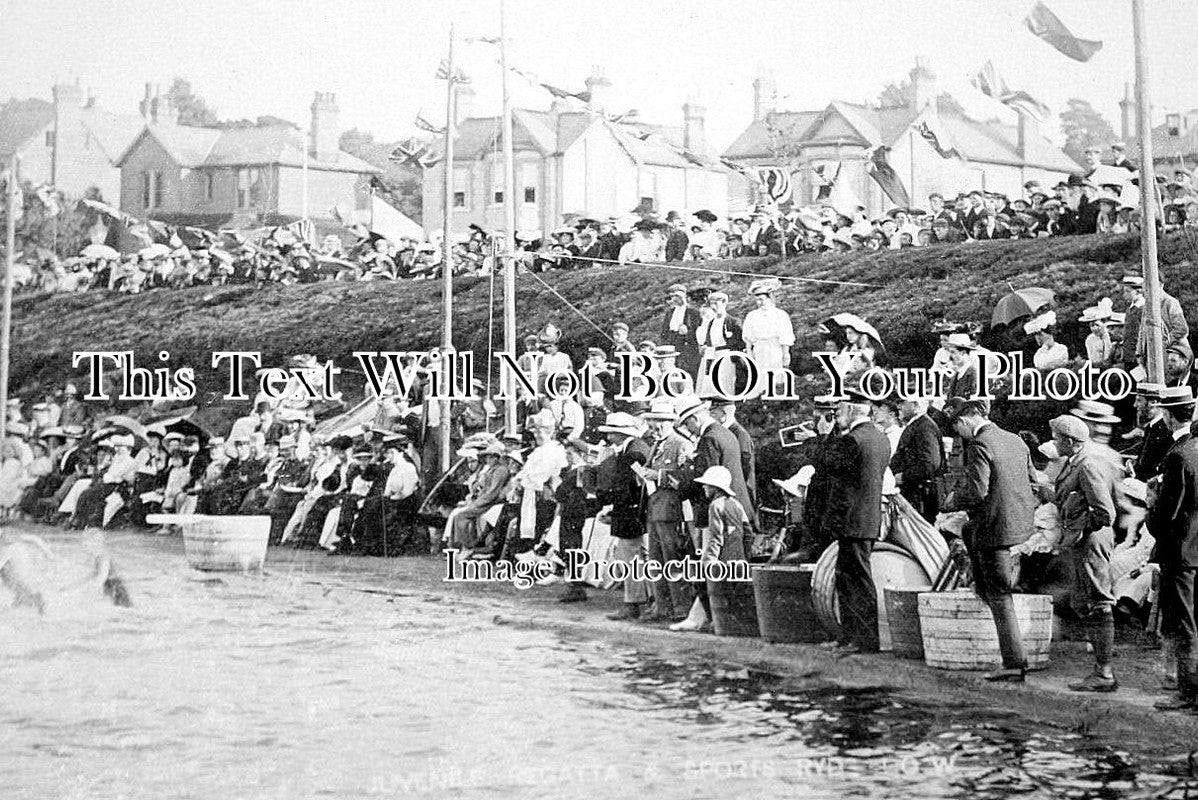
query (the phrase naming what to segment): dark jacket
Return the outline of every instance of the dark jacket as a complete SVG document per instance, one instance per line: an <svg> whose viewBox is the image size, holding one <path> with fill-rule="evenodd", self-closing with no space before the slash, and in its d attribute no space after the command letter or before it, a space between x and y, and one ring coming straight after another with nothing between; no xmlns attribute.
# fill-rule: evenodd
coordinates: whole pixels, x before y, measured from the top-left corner
<svg viewBox="0 0 1198 800"><path fill-rule="evenodd" d="M745 428L738 422L734 421L728 429L736 438L740 449L742 469L751 505L745 507L746 513L753 519L757 508L755 456L755 446L752 438Z"/></svg>
<svg viewBox="0 0 1198 800"><path fill-rule="evenodd" d="M600 495L601 501L612 504L611 517L611 535L616 538L629 539L644 535L641 508L642 487L632 469L633 464L645 465L649 460L650 450L646 442L639 438L634 438L619 452L608 459L611 464L610 483Z"/></svg>
<svg viewBox="0 0 1198 800"><path fill-rule="evenodd" d="M668 262L675 262L684 260L689 243L689 237L686 232L675 228L671 230L667 239L665 247L665 260Z"/></svg>
<svg viewBox="0 0 1198 800"><path fill-rule="evenodd" d="M1155 560L1165 569L1198 568L1198 440L1190 438L1178 443L1166 454L1162 467L1162 478L1158 499L1149 516L1149 528L1156 540Z"/></svg>
<svg viewBox="0 0 1198 800"><path fill-rule="evenodd" d="M988 422L973 439L965 442L964 456L965 478L955 493L956 507L969 512L970 520L967 532L971 540L971 546L986 549L1012 547L1026 541L1034 530L1033 516L1036 504L1032 489L1035 476L1028 448L1020 437Z"/></svg>
<svg viewBox="0 0 1198 800"><path fill-rule="evenodd" d="M839 490L839 497L829 498L828 517L824 522L838 538L877 540L881 535L883 478L891 456L889 441L873 422L864 422L842 436L837 458L828 465Z"/></svg>
<svg viewBox="0 0 1198 800"><path fill-rule="evenodd" d="M1143 481L1147 481L1160 473L1165 456L1174 445L1174 439L1167 423L1162 417L1145 427L1141 447L1134 466L1134 473L1136 478Z"/></svg>
<svg viewBox="0 0 1198 800"><path fill-rule="evenodd" d="M708 505L702 485L693 480L706 472L708 467L719 465L727 468L731 474L733 492L746 511L751 514L752 507L742 469L739 445L734 435L726 428L718 423L714 422L699 436L690 470L681 474L679 491L683 499L690 500L694 509L694 525L700 529L708 526Z"/></svg>
<svg viewBox="0 0 1198 800"><path fill-rule="evenodd" d="M700 360L700 354L696 333L702 321L699 310L688 306L685 311L683 321L686 330L682 333L670 331L670 321L675 310L672 305L664 315L659 332L658 343L662 345L672 345L680 352L676 362L679 367L693 376L697 371Z"/></svg>
<svg viewBox="0 0 1198 800"><path fill-rule="evenodd" d="M890 463L892 472L903 476L903 485L913 487L932 480L940 473L944 460L943 443L939 426L925 414L913 420L904 428Z"/></svg>

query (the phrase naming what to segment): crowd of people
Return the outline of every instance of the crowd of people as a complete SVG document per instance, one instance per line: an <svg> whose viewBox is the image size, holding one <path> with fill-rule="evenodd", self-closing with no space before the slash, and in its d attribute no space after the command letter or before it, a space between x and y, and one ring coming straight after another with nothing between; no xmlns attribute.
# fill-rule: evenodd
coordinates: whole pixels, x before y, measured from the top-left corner
<svg viewBox="0 0 1198 800"><path fill-rule="evenodd" d="M790 315L774 303L780 281L764 277L747 287L757 306L741 321L728 313L728 293L668 286L659 328L635 344L625 323L612 326L610 348L588 347L589 379L567 397L544 392L552 374L581 369L561 348L562 331L550 325L525 340L520 366L540 391L523 392L517 404L518 429L500 434L501 408L488 398L454 405L452 446L458 457L444 483L428 463L437 450L439 403L423 401L427 376L405 398L386 393L353 425L317 423L315 407L298 396L263 397L220 438L177 418L149 424L92 413L70 385L27 406L11 400L1 469L0 504L5 512L79 528L144 523L156 511L270 515L271 542L347 554L392 555L456 549L462 559L492 561L553 560L583 546L588 520L604 521L615 540L608 558L628 563L694 558L708 564L789 551L811 561L834 541L843 633L833 645L845 653L878 650L877 609L869 553L883 534L885 498L901 494L970 566L975 590L993 609L1005 661L995 680L1023 680L1026 665L1010 600L1014 589L1050 592L1085 625L1095 653L1095 671L1072 685L1078 692L1117 690L1112 645L1116 613L1163 632L1179 696L1161 707L1193 708L1198 698L1193 601L1198 503L1190 487L1198 468L1198 440L1189 438L1197 381L1187 322L1179 301L1165 293L1161 326L1168 351L1165 383L1146 383L1143 280L1125 276L1122 311L1101 297L1076 322L1091 327L1082 354L1056 342L1057 311L1034 308L1018 326L1034 341L1033 364L1042 372L1090 363L1129 371L1137 387L1135 409L1084 400L1051 421L1050 434L1006 431L990 420L992 405L977 398L980 325L944 322L933 327L941 342L931 365L951 374L943 396L934 400L870 399L852 380L875 364L883 342L866 320L839 314L819 326L851 386L845 397L816 397L814 417L793 431L803 469L777 484L803 509L782 543L762 524L760 491L785 475L758 475L755 440L737 419L738 403L727 401L727 387L744 388L745 374L719 356L740 349L764 366L790 366L795 338ZM713 591L733 600L744 585L663 577L624 581L621 618L668 621L674 630L711 630ZM669 397L661 387L640 397L624 397L621 353L643 354L649 377L682 376L682 396ZM569 580L562 601L586 600L586 581ZM1055 590L1052 565L1067 578ZM629 378L633 394L649 383Z"/></svg>

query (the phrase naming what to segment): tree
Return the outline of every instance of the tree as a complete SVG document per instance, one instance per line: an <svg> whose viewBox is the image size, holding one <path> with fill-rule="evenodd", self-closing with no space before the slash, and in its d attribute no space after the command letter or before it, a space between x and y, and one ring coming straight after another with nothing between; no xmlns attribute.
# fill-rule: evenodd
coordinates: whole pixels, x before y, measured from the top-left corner
<svg viewBox="0 0 1198 800"><path fill-rule="evenodd" d="M891 82L886 85L878 97L878 104L882 107L905 107L910 105L913 99L913 87L910 79L905 79L898 83ZM941 93L937 96L938 110L948 114L965 116L964 108L949 93Z"/></svg>
<svg viewBox="0 0 1198 800"><path fill-rule="evenodd" d="M216 127L219 121L215 109L211 108L203 98L195 92L189 80L176 76L173 80L167 93L166 99L174 109L178 111L178 124L200 127Z"/></svg>
<svg viewBox="0 0 1198 800"><path fill-rule="evenodd" d="M382 170L382 174L376 182L376 188L380 195L406 215L419 222L422 215L422 192L423 176L421 170L391 161L390 156L396 145L376 142L372 134L355 128L344 132L340 136L339 145L342 150Z"/></svg>
<svg viewBox="0 0 1198 800"><path fill-rule="evenodd" d="M1061 129L1067 138L1063 150L1078 163L1084 163L1084 150L1091 145L1098 145L1104 148L1117 139L1115 132L1111 123L1092 107L1088 101L1072 97L1067 103L1067 108L1060 113Z"/></svg>

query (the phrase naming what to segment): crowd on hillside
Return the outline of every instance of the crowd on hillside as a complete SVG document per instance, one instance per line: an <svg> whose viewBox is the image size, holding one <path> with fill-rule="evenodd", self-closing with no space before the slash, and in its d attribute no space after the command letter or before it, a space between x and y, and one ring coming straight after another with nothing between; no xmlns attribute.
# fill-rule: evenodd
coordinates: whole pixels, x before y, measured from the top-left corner
<svg viewBox="0 0 1198 800"><path fill-rule="evenodd" d="M618 263L653 263L842 251L914 248L971 240L1020 239L1133 231L1139 228L1138 175L1116 142L1114 164L1102 164L1098 148L1089 149L1084 169L1051 187L1029 180L1019 198L978 188L948 197L936 192L927 197L926 208L894 208L872 219L863 206L834 203L828 197L810 206L759 204L752 213L722 219L705 208L688 215L671 210L662 217L645 205L624 215L598 219L568 214L564 225L552 231L520 230L513 235L524 268L536 271L590 267ZM319 244L296 235L295 227L266 229L253 236L225 230L219 233L154 223L148 231L156 241L130 253L102 245L88 245L79 255L61 260L50 250L29 245L15 272L18 288L54 292L76 292L99 289L128 293L201 285L247 285L438 278L442 271L442 240L435 234L430 242L398 236L394 242L357 224L345 238L328 234ZM490 274L503 245L501 233L473 225L450 246L454 274ZM1171 181L1160 177L1164 230L1198 226L1198 191L1189 172L1177 169Z"/></svg>

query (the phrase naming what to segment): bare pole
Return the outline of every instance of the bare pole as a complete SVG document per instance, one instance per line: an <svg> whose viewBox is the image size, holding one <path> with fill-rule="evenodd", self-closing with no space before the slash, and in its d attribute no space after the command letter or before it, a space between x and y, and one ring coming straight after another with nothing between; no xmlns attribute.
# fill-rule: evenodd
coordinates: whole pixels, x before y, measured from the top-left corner
<svg viewBox="0 0 1198 800"><path fill-rule="evenodd" d="M515 244L514 235L516 222L515 203L515 191L512 112L508 81L506 22L506 0L500 0L500 35L502 82L502 132L504 167L504 241L503 246L504 274L504 351L515 357L516 343L516 288L515 281L517 261L514 255ZM507 400L505 404L505 430L509 435L516 432L516 376L509 373L503 389Z"/></svg>
<svg viewBox="0 0 1198 800"><path fill-rule="evenodd" d="M10 156L6 189L6 237L5 268L3 288L3 313L0 331L0 442L7 437L7 412L12 316L12 302L15 249L16 200L19 189L17 169L17 158L15 153Z"/></svg>
<svg viewBox="0 0 1198 800"><path fill-rule="evenodd" d="M1156 188L1149 99L1143 0L1133 0L1133 28L1135 47L1135 59L1137 120L1141 159L1140 175L1142 260L1145 300L1143 327L1146 332L1146 369L1149 382L1164 384L1163 332L1161 321L1161 286L1158 268L1157 230L1156 226L1157 210Z"/></svg>
<svg viewBox="0 0 1198 800"><path fill-rule="evenodd" d="M442 250L442 306L443 312L442 360L444 381L442 391L447 398L452 392L451 382L454 376L450 367L452 355L453 292L452 245L454 130L456 107L456 82L454 62L454 25L451 19L449 34L446 80L446 117L444 147L445 154L444 169L444 208ZM441 403L440 428L440 468L444 470L449 468L452 449L451 444L451 400L445 399Z"/></svg>

